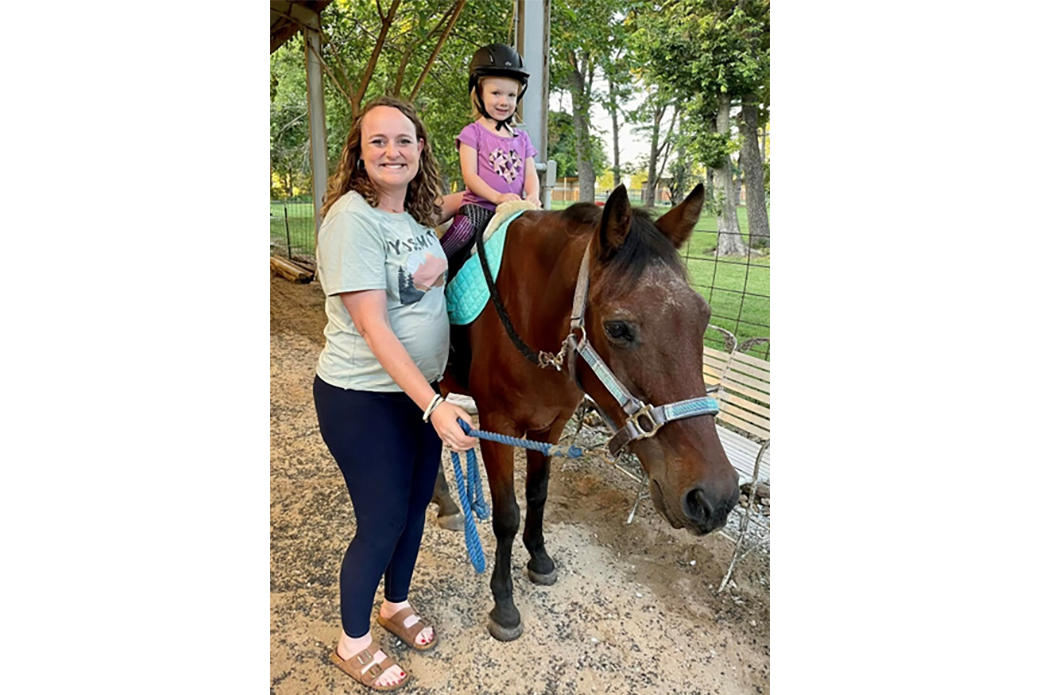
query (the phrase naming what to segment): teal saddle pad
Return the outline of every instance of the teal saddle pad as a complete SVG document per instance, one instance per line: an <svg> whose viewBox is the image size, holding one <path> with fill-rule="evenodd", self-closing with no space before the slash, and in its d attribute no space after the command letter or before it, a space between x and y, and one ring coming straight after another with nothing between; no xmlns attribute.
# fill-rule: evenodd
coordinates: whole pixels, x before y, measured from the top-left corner
<svg viewBox="0 0 1040 695"><path fill-rule="evenodd" d="M490 293L478 256L475 252L465 263L446 288L446 298L449 320L452 325L466 325L474 321L483 309L490 297ZM496 281L501 264L507 230L510 223L517 217L528 210L521 210L505 220L484 245L485 250L492 277Z"/></svg>

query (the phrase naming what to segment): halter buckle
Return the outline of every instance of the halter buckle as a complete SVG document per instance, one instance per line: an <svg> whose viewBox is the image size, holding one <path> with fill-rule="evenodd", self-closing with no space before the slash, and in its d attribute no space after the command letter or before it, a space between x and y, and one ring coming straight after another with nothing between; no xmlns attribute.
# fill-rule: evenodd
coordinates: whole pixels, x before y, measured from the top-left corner
<svg viewBox="0 0 1040 695"><path fill-rule="evenodd" d="M655 407L651 404L645 404L628 418L628 422L632 423L633 427L637 432L632 441L640 439L653 437L666 422L658 422L653 416L652 412Z"/></svg>

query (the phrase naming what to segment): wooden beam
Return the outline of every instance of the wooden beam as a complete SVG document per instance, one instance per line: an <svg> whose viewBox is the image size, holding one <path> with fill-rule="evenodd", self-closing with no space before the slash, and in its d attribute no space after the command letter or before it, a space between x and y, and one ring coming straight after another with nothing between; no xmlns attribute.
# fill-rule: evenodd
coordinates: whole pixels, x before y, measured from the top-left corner
<svg viewBox="0 0 1040 695"><path fill-rule="evenodd" d="M271 53L295 35L302 28L308 28L316 31L320 31L320 13L329 5L331 0L327 1L323 0L315 2L291 2L274 0L270 4L271 25L270 48Z"/></svg>
<svg viewBox="0 0 1040 695"><path fill-rule="evenodd" d="M305 284L311 282L313 278L312 274L297 266L288 260L278 256L270 256L270 266L272 271L295 283Z"/></svg>

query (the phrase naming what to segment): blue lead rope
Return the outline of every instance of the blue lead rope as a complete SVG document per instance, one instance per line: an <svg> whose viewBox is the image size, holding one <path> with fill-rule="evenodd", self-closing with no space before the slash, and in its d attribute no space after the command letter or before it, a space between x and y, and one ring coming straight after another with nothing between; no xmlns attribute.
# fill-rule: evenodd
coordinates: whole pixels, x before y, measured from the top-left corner
<svg viewBox="0 0 1040 695"><path fill-rule="evenodd" d="M451 451L451 457L460 500L464 515L465 543L470 560L478 574L482 574L485 570L485 559L474 519L474 511L481 520L488 519L489 513L483 495L475 450L471 449L467 452L467 477L464 479L458 452Z"/></svg>
<svg viewBox="0 0 1040 695"><path fill-rule="evenodd" d="M460 418L456 420L466 435L512 446L538 451L547 456L559 456L573 458L580 458L583 454L582 449L576 446L569 446L553 445L546 442L538 442L526 439L522 439L500 434L473 429Z"/></svg>
<svg viewBox="0 0 1040 695"><path fill-rule="evenodd" d="M483 521L490 516L483 494L475 450L470 448L467 452L467 473L464 479L460 458L457 452L452 451L451 456L457 487L464 516L465 540L468 556L477 573L482 574L486 567L485 558L476 528L474 514ZM555 445L544 442L537 442L473 429L461 418L456 420L466 435L491 441L538 451L547 456L563 456L571 458L579 458L583 453L580 447Z"/></svg>

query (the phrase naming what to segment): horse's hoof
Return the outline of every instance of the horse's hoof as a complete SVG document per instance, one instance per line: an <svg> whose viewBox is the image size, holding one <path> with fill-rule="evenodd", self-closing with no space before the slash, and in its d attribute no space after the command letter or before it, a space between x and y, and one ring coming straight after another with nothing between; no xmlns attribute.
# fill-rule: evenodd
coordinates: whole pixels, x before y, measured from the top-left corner
<svg viewBox="0 0 1040 695"><path fill-rule="evenodd" d="M463 531L465 527L465 518L463 513L460 512L455 514L437 517L437 523L440 528L452 531Z"/></svg>
<svg viewBox="0 0 1040 695"><path fill-rule="evenodd" d="M523 632L523 623L521 622L512 628L507 628L500 625L491 618L489 618L488 625L489 632L494 638L500 641L507 642L517 639Z"/></svg>
<svg viewBox="0 0 1040 695"><path fill-rule="evenodd" d="M541 574L529 568L528 569L528 576L533 583L540 585L551 585L556 582L558 574L556 567L549 574Z"/></svg>

